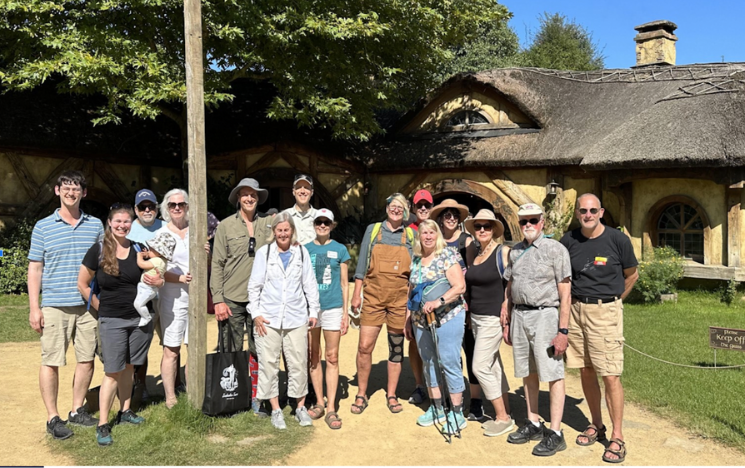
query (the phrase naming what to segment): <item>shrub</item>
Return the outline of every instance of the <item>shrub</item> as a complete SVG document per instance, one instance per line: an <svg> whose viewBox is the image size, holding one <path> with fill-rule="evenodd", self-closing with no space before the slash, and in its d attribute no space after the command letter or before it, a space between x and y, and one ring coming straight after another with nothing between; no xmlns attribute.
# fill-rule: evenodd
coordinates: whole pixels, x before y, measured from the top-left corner
<svg viewBox="0 0 745 468"><path fill-rule="evenodd" d="M28 219L18 219L15 225L5 227L0 233L0 246L3 250L3 257L0 257L0 294L18 294L27 292L27 281L28 261L27 257L30 246L30 241L35 221Z"/></svg>
<svg viewBox="0 0 745 468"><path fill-rule="evenodd" d="M659 247L654 249L653 254L647 259L639 263L639 278L635 286L635 289L645 303L660 301L659 300L661 294L674 293L677 289L677 283L683 277L684 267L683 269L684 261L677 251L670 247Z"/></svg>
<svg viewBox="0 0 745 468"><path fill-rule="evenodd" d="M726 303L729 307L734 302L739 292L737 291L739 283L733 278L723 286L720 290L720 301Z"/></svg>

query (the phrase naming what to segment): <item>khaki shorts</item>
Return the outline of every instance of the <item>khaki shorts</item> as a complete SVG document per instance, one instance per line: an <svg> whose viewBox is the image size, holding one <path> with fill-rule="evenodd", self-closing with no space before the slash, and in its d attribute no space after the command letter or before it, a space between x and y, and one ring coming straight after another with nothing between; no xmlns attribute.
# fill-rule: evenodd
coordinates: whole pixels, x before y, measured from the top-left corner
<svg viewBox="0 0 745 468"><path fill-rule="evenodd" d="M622 375L624 358L623 351L623 302L619 299L613 302L589 304L573 301L570 314L567 356L567 368L580 368L587 367L594 368L597 374L601 376L618 376Z"/></svg>
<svg viewBox="0 0 745 468"><path fill-rule="evenodd" d="M392 310L386 309L385 308L367 309L363 306L360 317L360 326L371 326L380 327L385 323L389 329L394 329L403 330L405 323L406 308L396 308Z"/></svg>
<svg viewBox="0 0 745 468"><path fill-rule="evenodd" d="M42 359L41 364L45 366L57 367L66 365L66 352L71 341L75 347L76 362L89 362L94 360L97 344L97 332L98 324L96 316L86 310L86 306L56 307L43 307L42 312L44 320L44 325L41 336Z"/></svg>

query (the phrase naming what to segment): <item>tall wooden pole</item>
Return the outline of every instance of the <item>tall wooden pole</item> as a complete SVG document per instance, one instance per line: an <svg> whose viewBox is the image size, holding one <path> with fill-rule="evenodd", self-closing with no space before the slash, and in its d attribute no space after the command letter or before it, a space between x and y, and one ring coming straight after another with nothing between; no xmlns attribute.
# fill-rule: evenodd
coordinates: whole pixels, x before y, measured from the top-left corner
<svg viewBox="0 0 745 468"><path fill-rule="evenodd" d="M207 240L206 156L205 147L203 83L203 60L201 6L201 0L184 0L187 104L188 178L189 206L189 235L190 269L192 280L189 290L189 334L187 392L191 405L201 409L204 397L206 342L207 279L208 261L204 246Z"/></svg>

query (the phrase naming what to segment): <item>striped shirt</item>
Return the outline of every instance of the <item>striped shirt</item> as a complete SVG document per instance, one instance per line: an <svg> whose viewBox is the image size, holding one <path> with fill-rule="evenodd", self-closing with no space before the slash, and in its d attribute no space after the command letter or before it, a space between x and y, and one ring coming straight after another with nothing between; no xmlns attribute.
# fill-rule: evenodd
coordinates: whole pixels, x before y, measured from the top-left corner
<svg viewBox="0 0 745 468"><path fill-rule="evenodd" d="M81 217L74 227L61 219L58 208L53 214L38 221L33 229L28 259L34 261L43 262L43 269L41 287L42 298L41 307L65 307L82 305L85 303L77 287L77 280L81 263L87 251L103 234L103 227L100 220L81 211Z"/></svg>

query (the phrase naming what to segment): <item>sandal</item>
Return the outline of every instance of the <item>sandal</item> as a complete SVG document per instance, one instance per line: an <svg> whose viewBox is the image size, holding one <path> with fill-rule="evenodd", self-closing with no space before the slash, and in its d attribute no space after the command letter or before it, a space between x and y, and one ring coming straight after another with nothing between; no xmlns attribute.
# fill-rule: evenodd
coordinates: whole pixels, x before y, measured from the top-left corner
<svg viewBox="0 0 745 468"><path fill-rule="evenodd" d="M368 406L369 402L367 397L363 395L357 395L355 398L355 402L351 406L350 412L353 414L359 415L363 413ZM359 400L363 401L361 405L355 404Z"/></svg>
<svg viewBox="0 0 745 468"><path fill-rule="evenodd" d="M325 416L324 420L330 429L335 430L341 429L342 425L342 420L335 411L331 411ZM337 424L336 426L333 424Z"/></svg>
<svg viewBox="0 0 745 468"><path fill-rule="evenodd" d="M325 408L317 403L315 404L314 404L308 409L308 413L312 420L317 420L324 416L325 412Z"/></svg>
<svg viewBox="0 0 745 468"><path fill-rule="evenodd" d="M606 449L602 457L602 460L609 463L620 463L624 461L627 454L627 452L624 441L616 438L612 438L609 445ZM618 445L619 449L617 450L610 448L610 444L614 443ZM609 453L617 456L618 458L614 459L606 457Z"/></svg>
<svg viewBox="0 0 745 468"><path fill-rule="evenodd" d="M388 396L387 399L387 406L390 412L395 414L399 413L403 410L403 406L401 404L398 400L397 396ZM395 403L391 404L391 400L395 401L393 402Z"/></svg>
<svg viewBox="0 0 745 468"><path fill-rule="evenodd" d="M606 441L606 430L607 430L605 425L599 430L594 424L590 424L582 433L577 436L576 440L576 444L582 446L589 446L593 444L598 441ZM583 437L587 439L585 442L580 441L580 437ZM590 431L594 431L591 434Z"/></svg>

